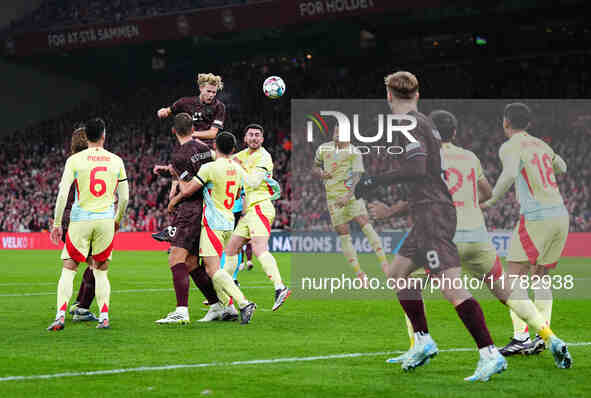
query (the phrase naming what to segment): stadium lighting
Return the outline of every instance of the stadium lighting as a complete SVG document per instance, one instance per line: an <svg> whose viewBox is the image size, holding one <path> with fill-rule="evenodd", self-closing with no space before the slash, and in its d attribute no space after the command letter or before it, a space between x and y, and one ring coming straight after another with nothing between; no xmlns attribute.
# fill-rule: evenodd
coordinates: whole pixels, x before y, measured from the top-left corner
<svg viewBox="0 0 591 398"><path fill-rule="evenodd" d="M479 36L476 36L475 39L475 44L478 46L486 46L487 44L487 39L483 37Z"/></svg>

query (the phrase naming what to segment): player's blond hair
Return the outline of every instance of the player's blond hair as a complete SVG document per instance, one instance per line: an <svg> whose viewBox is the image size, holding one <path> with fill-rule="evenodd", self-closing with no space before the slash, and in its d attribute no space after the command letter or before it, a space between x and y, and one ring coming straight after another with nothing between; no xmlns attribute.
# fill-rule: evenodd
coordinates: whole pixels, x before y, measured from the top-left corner
<svg viewBox="0 0 591 398"><path fill-rule="evenodd" d="M413 99L419 88L419 83L417 77L412 73L405 71L398 71L385 77L384 81L387 88L393 97L400 99Z"/></svg>
<svg viewBox="0 0 591 398"><path fill-rule="evenodd" d="M220 92L223 88L223 84L221 76L212 74L213 73L200 73L197 78L197 82L199 87L201 87L207 84L215 85Z"/></svg>
<svg viewBox="0 0 591 398"><path fill-rule="evenodd" d="M88 148L88 143L85 129L82 127L77 129L72 133L71 148L71 154L77 153Z"/></svg>

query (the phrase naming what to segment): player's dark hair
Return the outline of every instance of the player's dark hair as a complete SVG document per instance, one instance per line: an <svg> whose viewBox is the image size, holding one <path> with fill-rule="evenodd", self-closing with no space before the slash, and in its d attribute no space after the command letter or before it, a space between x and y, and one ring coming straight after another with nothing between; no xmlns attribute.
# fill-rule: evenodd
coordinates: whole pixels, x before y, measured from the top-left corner
<svg viewBox="0 0 591 398"><path fill-rule="evenodd" d="M77 153L88 148L88 144L85 127L79 127L72 133L71 148L71 154Z"/></svg>
<svg viewBox="0 0 591 398"><path fill-rule="evenodd" d="M176 133L180 136L184 137L192 133L193 118L187 113L180 113L175 116L174 121L174 128Z"/></svg>
<svg viewBox="0 0 591 398"><path fill-rule="evenodd" d="M447 142L451 141L456 130L457 130L458 124L457 120L453 114L447 111L443 110L435 110L429 114L429 118L433 123L439 132L443 142Z"/></svg>
<svg viewBox="0 0 591 398"><path fill-rule="evenodd" d="M226 155L231 155L234 150L237 146L236 138L231 132L227 131L220 132L216 136L216 148L222 153Z"/></svg>
<svg viewBox="0 0 591 398"><path fill-rule="evenodd" d="M246 132L250 129L256 129L260 130L263 135L264 133L264 129L262 126L262 125L255 123L250 123L244 128L243 133L246 134Z"/></svg>
<svg viewBox="0 0 591 398"><path fill-rule="evenodd" d="M86 124L86 129L85 127L87 139L90 142L96 143L101 139L106 128L104 120L100 118L94 118L89 120Z"/></svg>
<svg viewBox="0 0 591 398"><path fill-rule="evenodd" d="M510 124L511 128L518 130L522 130L527 128L530 123L532 119L531 111L529 107L523 103L511 103L506 106L504 110L504 118L507 119Z"/></svg>

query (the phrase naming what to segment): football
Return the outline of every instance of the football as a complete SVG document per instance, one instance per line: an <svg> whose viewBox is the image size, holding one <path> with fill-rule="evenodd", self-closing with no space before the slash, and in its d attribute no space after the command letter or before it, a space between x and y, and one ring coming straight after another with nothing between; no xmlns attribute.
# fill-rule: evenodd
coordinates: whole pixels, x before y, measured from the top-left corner
<svg viewBox="0 0 591 398"><path fill-rule="evenodd" d="M271 99L275 99L281 97L285 93L286 87L285 83L281 77L275 76L270 76L264 81L263 86L263 91L266 96Z"/></svg>

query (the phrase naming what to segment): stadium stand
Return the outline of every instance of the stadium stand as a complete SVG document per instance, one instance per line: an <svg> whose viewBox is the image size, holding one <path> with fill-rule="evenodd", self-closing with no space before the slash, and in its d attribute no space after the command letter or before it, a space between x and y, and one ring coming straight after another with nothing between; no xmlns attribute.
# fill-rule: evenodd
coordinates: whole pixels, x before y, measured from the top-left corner
<svg viewBox="0 0 591 398"><path fill-rule="evenodd" d="M92 0L45 0L34 12L11 23L10 29L12 33L23 31L43 29L62 28L70 26L104 23L121 22L129 19L151 17L166 14L190 11L204 8L230 6L244 4L245 0L116 0L108 0L104 1Z"/></svg>

